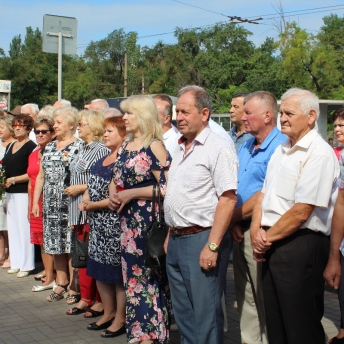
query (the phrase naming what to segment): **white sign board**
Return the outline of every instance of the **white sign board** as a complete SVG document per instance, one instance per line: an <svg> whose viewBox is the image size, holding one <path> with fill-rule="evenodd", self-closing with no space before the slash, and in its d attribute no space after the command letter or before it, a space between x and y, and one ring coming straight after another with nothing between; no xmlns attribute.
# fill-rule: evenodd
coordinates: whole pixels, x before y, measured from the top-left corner
<svg viewBox="0 0 344 344"><path fill-rule="evenodd" d="M11 91L11 81L7 80L0 80L0 92L6 93L10 93Z"/></svg>
<svg viewBox="0 0 344 344"><path fill-rule="evenodd" d="M58 35L61 31L63 41L62 46L62 54L68 54L72 55L76 54L77 50L76 48L77 44L77 20L76 18L51 15L46 14L43 18L43 52L52 53L58 53Z"/></svg>

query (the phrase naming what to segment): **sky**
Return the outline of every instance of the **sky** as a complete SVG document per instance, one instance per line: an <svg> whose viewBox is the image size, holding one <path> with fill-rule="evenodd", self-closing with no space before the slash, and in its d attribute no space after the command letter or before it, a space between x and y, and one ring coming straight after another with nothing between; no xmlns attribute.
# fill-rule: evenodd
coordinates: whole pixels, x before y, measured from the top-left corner
<svg viewBox="0 0 344 344"><path fill-rule="evenodd" d="M1 25L0 34L0 46L7 55L12 38L20 34L23 40L25 33L25 28L29 26L43 30L43 16L47 14L77 18L77 54L82 55L84 50L91 41L97 41L104 38L115 29L123 28L125 32L134 31L138 33L138 45L152 47L159 41L168 44L177 43L173 33L176 27L187 29L212 25L219 22L229 21L228 16L236 16L249 19L262 18L258 25L246 23L242 25L253 34L250 38L257 46L264 42L266 37L272 37L277 38L278 34L274 26L274 20L269 18L278 17L277 11L278 3L282 4L286 19L290 21L296 21L300 27L314 34L318 32L323 23L322 18L332 13L338 14L341 18L344 14L344 0L302 0L236 0L183 0L179 1L167 0L67 0L14 0L8 1L0 0Z"/></svg>

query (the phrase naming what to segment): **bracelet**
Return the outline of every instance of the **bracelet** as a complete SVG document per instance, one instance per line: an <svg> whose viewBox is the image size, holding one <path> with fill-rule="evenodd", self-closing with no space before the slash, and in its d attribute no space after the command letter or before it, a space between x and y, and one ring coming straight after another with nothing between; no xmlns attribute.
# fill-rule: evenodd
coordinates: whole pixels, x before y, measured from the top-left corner
<svg viewBox="0 0 344 344"><path fill-rule="evenodd" d="M15 185L15 177L12 177L12 185Z"/></svg>

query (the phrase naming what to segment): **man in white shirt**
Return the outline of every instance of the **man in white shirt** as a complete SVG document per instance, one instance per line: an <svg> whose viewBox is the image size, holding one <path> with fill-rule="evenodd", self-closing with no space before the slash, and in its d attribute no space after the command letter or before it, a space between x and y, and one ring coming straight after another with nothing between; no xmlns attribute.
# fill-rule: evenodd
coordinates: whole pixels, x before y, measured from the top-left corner
<svg viewBox="0 0 344 344"><path fill-rule="evenodd" d="M153 97L156 104L158 110L160 122L162 126L163 132L163 136L164 144L172 158L176 148L180 134L177 128L172 124L173 104L172 100L168 95L162 94L158 94Z"/></svg>
<svg viewBox="0 0 344 344"><path fill-rule="evenodd" d="M178 128L183 136L179 139L168 175L168 181L164 205L166 223L170 226L169 236L166 240L167 256L167 270L170 283L174 314L181 336L181 342L187 344L223 344L224 318L221 303L230 251L228 227L236 201L237 175L238 161L233 143L220 137L211 130L208 124L212 100L203 88L196 86L186 86L179 91L176 108Z"/></svg>
<svg viewBox="0 0 344 344"><path fill-rule="evenodd" d="M329 238L332 214L337 193L336 183L339 173L339 166L333 150L321 137L315 129L315 124L319 114L319 101L316 95L308 91L294 88L287 91L281 98L280 112L281 132L288 136L289 140L277 147L270 160L263 188L254 209L251 227L251 242L255 259L262 262L263 288L268 338L270 343L287 344L299 344L304 343L321 344L325 343L325 335L321 322L324 310L324 283L323 274L329 254Z"/></svg>

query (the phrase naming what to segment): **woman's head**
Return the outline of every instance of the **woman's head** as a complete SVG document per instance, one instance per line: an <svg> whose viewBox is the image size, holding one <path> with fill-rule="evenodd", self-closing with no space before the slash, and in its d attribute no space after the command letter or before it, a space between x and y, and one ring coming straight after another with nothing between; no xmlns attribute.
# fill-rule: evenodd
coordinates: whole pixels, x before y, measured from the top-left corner
<svg viewBox="0 0 344 344"><path fill-rule="evenodd" d="M333 115L334 131L334 133L337 139L340 143L344 144L344 108L340 108L342 109L338 109Z"/></svg>
<svg viewBox="0 0 344 344"><path fill-rule="evenodd" d="M0 138L3 140L7 140L12 137L13 138L15 137L14 132L12 125L14 117L14 116L6 114L0 117Z"/></svg>
<svg viewBox="0 0 344 344"><path fill-rule="evenodd" d="M131 138L138 130L142 136L143 146L148 147L152 140L156 138L162 141L162 129L161 125L159 121L158 112L156 105L152 97L145 95L136 95L130 97L122 102L120 106L122 110L125 114L123 118L125 122L126 128Z"/></svg>
<svg viewBox="0 0 344 344"><path fill-rule="evenodd" d="M71 107L68 107L64 108L56 109L53 114L54 126L55 134L58 136L69 134L69 135L73 135L75 132L77 124L78 118L78 110L75 108Z"/></svg>
<svg viewBox="0 0 344 344"><path fill-rule="evenodd" d="M103 124L104 120L104 116L101 112L94 110L84 110L79 112L78 123L78 127L79 137L87 142L96 141L103 141L104 128Z"/></svg>
<svg viewBox="0 0 344 344"><path fill-rule="evenodd" d="M46 144L51 141L51 140L54 135L54 127L53 129L54 122L52 118L48 116L42 116L42 115L38 117L34 123L34 134L35 132L37 142L40 146L41 147L45 147Z"/></svg>
<svg viewBox="0 0 344 344"><path fill-rule="evenodd" d="M122 116L120 116L116 117L110 117L104 120L104 130L105 128L104 137L104 142L107 147L112 150L116 149L117 148L122 144L126 135L126 130L124 122Z"/></svg>
<svg viewBox="0 0 344 344"><path fill-rule="evenodd" d="M12 122L12 127L14 128L14 132L16 137L19 138L19 137L28 136L33 127L34 120L33 122L33 120L30 116L22 114L20 114L15 116Z"/></svg>

